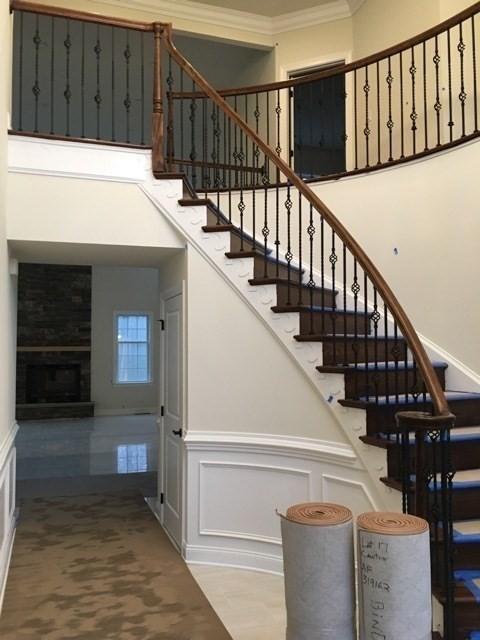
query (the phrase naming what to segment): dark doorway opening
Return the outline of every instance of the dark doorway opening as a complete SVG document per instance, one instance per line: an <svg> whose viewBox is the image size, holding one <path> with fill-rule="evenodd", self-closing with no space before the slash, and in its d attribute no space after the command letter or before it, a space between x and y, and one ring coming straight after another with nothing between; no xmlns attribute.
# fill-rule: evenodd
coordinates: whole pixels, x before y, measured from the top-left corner
<svg viewBox="0 0 480 640"><path fill-rule="evenodd" d="M346 168L345 77L343 73L333 77L304 83L294 87L291 96L291 106L293 113L293 147L291 153L296 173L305 178L312 178L344 172ZM331 64L306 71L291 73L290 78L303 77L335 67L344 66L344 61Z"/></svg>

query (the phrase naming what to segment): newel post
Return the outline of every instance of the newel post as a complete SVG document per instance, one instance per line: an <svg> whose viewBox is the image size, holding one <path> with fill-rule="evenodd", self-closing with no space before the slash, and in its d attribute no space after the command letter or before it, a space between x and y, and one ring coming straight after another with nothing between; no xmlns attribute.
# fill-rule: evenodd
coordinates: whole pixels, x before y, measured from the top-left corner
<svg viewBox="0 0 480 640"><path fill-rule="evenodd" d="M162 67L161 63L162 45L162 41L166 25L162 23L155 22L153 26L154 38L154 71L153 94L152 133L152 171L155 177L165 172L164 139L164 116L163 93Z"/></svg>

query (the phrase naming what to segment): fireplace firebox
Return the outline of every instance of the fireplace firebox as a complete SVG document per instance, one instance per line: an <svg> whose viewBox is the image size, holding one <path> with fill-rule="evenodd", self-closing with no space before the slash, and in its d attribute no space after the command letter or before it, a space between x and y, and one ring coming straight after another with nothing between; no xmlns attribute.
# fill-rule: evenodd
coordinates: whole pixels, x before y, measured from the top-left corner
<svg viewBox="0 0 480 640"><path fill-rule="evenodd" d="M26 397L27 403L66 403L79 402L81 399L81 373L80 364L37 364L33 365L27 365L26 378Z"/></svg>

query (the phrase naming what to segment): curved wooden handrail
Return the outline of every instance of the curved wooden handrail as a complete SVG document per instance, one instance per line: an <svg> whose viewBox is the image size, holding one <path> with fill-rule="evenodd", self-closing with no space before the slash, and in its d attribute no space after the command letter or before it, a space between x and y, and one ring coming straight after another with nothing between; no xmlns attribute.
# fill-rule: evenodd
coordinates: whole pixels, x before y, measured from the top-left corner
<svg viewBox="0 0 480 640"><path fill-rule="evenodd" d="M288 180L322 216L350 251L367 274L388 307L414 356L431 398L435 415L446 415L450 413L444 392L425 350L410 320L391 289L377 268L356 240L325 204L311 189L248 125L178 50L173 42L171 25L161 25L163 40L168 51L178 64L202 90L254 143Z"/></svg>
<svg viewBox="0 0 480 640"><path fill-rule="evenodd" d="M463 11L435 26L409 39L381 51L348 64L335 67L296 78L266 84L224 89L219 90L218 94L223 97L230 97L275 91L345 74L376 63L400 53L426 41L444 32L480 12L480 0ZM171 94L173 98L201 98L204 92L175 92Z"/></svg>
<svg viewBox="0 0 480 640"><path fill-rule="evenodd" d="M119 27L140 31L153 32L153 23L144 22L118 18L93 13L34 3L21 0L12 0L10 6L11 10L23 11L31 13L82 21L110 26Z"/></svg>

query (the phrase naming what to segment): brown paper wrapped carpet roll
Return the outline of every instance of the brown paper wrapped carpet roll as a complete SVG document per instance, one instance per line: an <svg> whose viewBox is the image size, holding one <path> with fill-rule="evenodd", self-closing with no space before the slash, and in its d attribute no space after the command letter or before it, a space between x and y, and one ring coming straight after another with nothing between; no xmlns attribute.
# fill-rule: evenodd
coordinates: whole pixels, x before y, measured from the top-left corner
<svg viewBox="0 0 480 640"><path fill-rule="evenodd" d="M305 503L292 506L282 518L282 531L287 619L286 640L355 640L355 595L354 578L353 523L352 513L343 506L326 503Z"/></svg>

